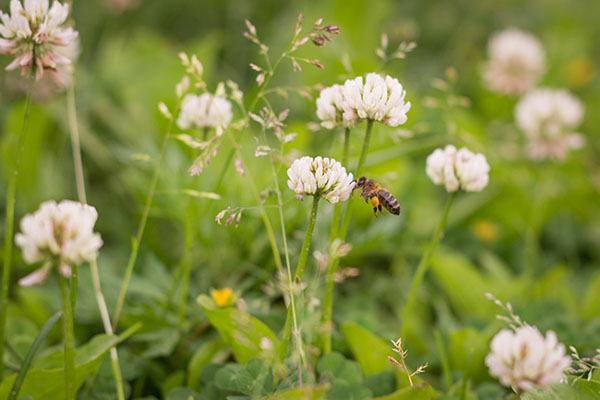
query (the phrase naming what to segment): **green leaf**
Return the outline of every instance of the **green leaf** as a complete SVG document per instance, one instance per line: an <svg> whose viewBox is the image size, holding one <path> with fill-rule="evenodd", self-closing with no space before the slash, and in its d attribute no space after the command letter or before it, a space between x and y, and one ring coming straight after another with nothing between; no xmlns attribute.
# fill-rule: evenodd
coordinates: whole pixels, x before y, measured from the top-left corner
<svg viewBox="0 0 600 400"><path fill-rule="evenodd" d="M480 382L488 378L487 369L484 365L484 360L489 351L489 343L492 337L496 333L496 329L492 327L482 332L470 327L454 331L449 334L449 353L450 363L454 370L466 371L468 377L476 382Z"/></svg>
<svg viewBox="0 0 600 400"><path fill-rule="evenodd" d="M207 318L220 334L223 340L232 350L237 361L241 364L245 364L252 358L273 359L275 353L261 347L261 343L266 339L270 349L275 349L279 347L279 342L273 332L263 323L249 314L234 308L220 309L210 309L201 304L204 312Z"/></svg>
<svg viewBox="0 0 600 400"><path fill-rule="evenodd" d="M321 400L325 399L325 394L329 387L330 386L324 385L318 386L304 386L286 390L278 392L265 398L265 400Z"/></svg>
<svg viewBox="0 0 600 400"><path fill-rule="evenodd" d="M342 324L341 329L342 333L351 349L352 353L360 365L362 372L366 375L376 374L392 367L387 357L394 354L389 343L378 337L355 323L350 322Z"/></svg>
<svg viewBox="0 0 600 400"><path fill-rule="evenodd" d="M218 387L222 389L241 393L247 395L263 395L273 391L273 376L270 367L266 366L262 360L256 359L251 359L245 367L239 364L228 364L223 368L217 371L215 378L215 382Z"/></svg>
<svg viewBox="0 0 600 400"><path fill-rule="evenodd" d="M188 388L180 387L175 387L171 390L170 390L165 400L200 400L201 398L199 394Z"/></svg>
<svg viewBox="0 0 600 400"><path fill-rule="evenodd" d="M529 390L521 396L521 400L562 400L566 399L581 400L591 400L598 399L598 386L594 390L592 382L583 381L579 381L573 386L565 383L553 385L545 389L535 388Z"/></svg>
<svg viewBox="0 0 600 400"><path fill-rule="evenodd" d="M61 312L58 312L48 319L36 337L29 350L19 370L10 393L9 399L12 400L17 399L22 385L31 364L35 355L35 354L50 330L61 316Z"/></svg>
<svg viewBox="0 0 600 400"><path fill-rule="evenodd" d="M490 285L484 277L468 259L458 254L447 251L438 251L437 255L433 257L431 265L432 273L439 285L443 288L451 303L460 311L465 315L475 315L487 318L492 317L498 308L490 301L485 300L485 293L491 292L498 296L503 297L494 287Z"/></svg>
<svg viewBox="0 0 600 400"><path fill-rule="evenodd" d="M389 395L376 398L376 400L428 400L433 398L438 393L428 384L423 382L411 387L404 388L393 393Z"/></svg>
<svg viewBox="0 0 600 400"><path fill-rule="evenodd" d="M335 383L341 381L349 384L362 383L363 377L361 373L359 363L345 359L341 354L335 352L331 352L322 357L317 364L317 371L322 381Z"/></svg>
<svg viewBox="0 0 600 400"><path fill-rule="evenodd" d="M39 368L38 365L54 365L57 361L57 354L62 356L62 352L55 352L35 363L35 367L30 369L23 383L21 390L21 396L30 396L35 399L54 400L63 400L65 393L64 371L62 365L49 368ZM88 342L77 349L75 375L76 375L75 386L79 387L101 362L104 355L108 352L110 348L116 345L120 341L115 335L97 335ZM0 388L0 399L7 399L11 388L16 378L16 373L2 381Z"/></svg>
<svg viewBox="0 0 600 400"><path fill-rule="evenodd" d="M381 373L365 376L365 386L370 389L374 397L388 395L396 390L396 375L391 371L382 371Z"/></svg>
<svg viewBox="0 0 600 400"><path fill-rule="evenodd" d="M192 356L188 365L188 371L187 386L193 389L199 389L199 375L201 370L212 361L216 354L224 349L221 339L216 339L205 343L196 350Z"/></svg>
<svg viewBox="0 0 600 400"><path fill-rule="evenodd" d="M327 392L327 400L363 400L372 399L373 395L371 391L366 387L360 384L356 383L350 383L343 381L336 381Z"/></svg>

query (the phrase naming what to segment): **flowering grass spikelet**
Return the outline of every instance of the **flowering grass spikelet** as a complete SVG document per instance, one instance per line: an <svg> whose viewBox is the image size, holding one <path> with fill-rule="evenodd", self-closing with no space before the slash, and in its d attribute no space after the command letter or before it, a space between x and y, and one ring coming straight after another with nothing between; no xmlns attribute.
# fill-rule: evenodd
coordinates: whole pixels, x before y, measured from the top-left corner
<svg viewBox="0 0 600 400"><path fill-rule="evenodd" d="M551 384L561 381L564 373L571 363L570 358L566 355L565 346L558 342L556 334L552 331L547 331L545 338L537 328L529 326L520 326L513 331L506 329L501 330L493 339L491 343L491 351L486 358L485 362L489 369L490 375L496 377L504 386L511 386L525 392L535 386L544 388Z"/></svg>
<svg viewBox="0 0 600 400"><path fill-rule="evenodd" d="M181 107L181 111L177 120L177 126L182 129L188 129L193 127L200 128L212 127L216 129L219 136L222 132L222 130L228 126L232 119L232 107L230 101L225 98L207 93L200 94L202 95L188 94L184 96Z"/></svg>
<svg viewBox="0 0 600 400"><path fill-rule="evenodd" d="M288 183L288 187L299 195L305 195L322 196L330 202L334 203L347 200L350 195L355 184L352 173L348 174L345 169L340 163L333 159L318 157L314 158L306 156L294 161L287 172L289 178Z"/></svg>
<svg viewBox="0 0 600 400"><path fill-rule="evenodd" d="M566 90L557 90L544 88L535 90L525 95L517 104L515 108L515 117L517 125L524 133L528 141L528 149L531 157L535 159L545 159L564 160L569 150L583 147L584 139L582 135L574 132L581 122L584 114L584 105Z"/></svg>
<svg viewBox="0 0 600 400"><path fill-rule="evenodd" d="M452 145L448 145L443 149L437 149L427 157L426 166L426 172L435 185L444 185L448 192L454 192L460 189L467 191L481 191L486 187L489 181L489 172L490 168L485 157L479 153L475 154L466 148L462 148L457 151L456 147Z"/></svg>
<svg viewBox="0 0 600 400"><path fill-rule="evenodd" d="M57 204L55 201L45 201L35 213L26 215L20 222L21 232L15 236L15 242L22 250L24 260L29 264L54 258L59 259L61 263L59 270L67 277L71 270L63 264L78 264L91 261L96 258L99 249L103 243L99 234L93 231L98 215L94 207L71 200L65 200ZM44 271L46 276L49 267L46 265L32 274L39 274ZM21 284L26 285L32 280L29 275L22 280Z"/></svg>
<svg viewBox="0 0 600 400"><path fill-rule="evenodd" d="M45 69L56 71L58 66L72 63L61 49L74 41L78 36L78 32L71 27L64 27L69 11L69 5L54 1L50 8L48 0L25 0L23 5L20 0L10 0L10 14L0 13L0 53L15 58L5 69L10 71L21 67L22 76L36 66L36 79L42 78Z"/></svg>
<svg viewBox="0 0 600 400"><path fill-rule="evenodd" d="M491 90L505 94L521 94L534 87L538 83L545 71L545 52L541 43L532 35L514 28L510 28L491 36L488 45L488 52L489 62L485 65L484 76L485 83Z"/></svg>
<svg viewBox="0 0 600 400"><path fill-rule="evenodd" d="M406 92L398 80L389 76L383 77L376 73L369 73L364 80L362 76L351 80L347 80L344 84L343 91L344 100L345 104L343 118L348 121L367 120L378 121L390 126L395 127L405 123L407 119L407 113L411 107L411 103L405 101Z"/></svg>

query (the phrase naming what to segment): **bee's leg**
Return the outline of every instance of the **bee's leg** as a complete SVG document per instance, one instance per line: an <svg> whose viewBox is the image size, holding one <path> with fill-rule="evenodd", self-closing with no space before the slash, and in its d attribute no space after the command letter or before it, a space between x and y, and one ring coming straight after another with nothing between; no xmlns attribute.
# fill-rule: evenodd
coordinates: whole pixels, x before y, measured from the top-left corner
<svg viewBox="0 0 600 400"><path fill-rule="evenodd" d="M371 201L373 205L373 210L376 217L377 217L377 211L378 209L381 210L381 205L378 198L377 197L373 197L372 196Z"/></svg>
<svg viewBox="0 0 600 400"><path fill-rule="evenodd" d="M382 207L381 203L380 205L379 203L378 209L381 215L383 214Z"/></svg>

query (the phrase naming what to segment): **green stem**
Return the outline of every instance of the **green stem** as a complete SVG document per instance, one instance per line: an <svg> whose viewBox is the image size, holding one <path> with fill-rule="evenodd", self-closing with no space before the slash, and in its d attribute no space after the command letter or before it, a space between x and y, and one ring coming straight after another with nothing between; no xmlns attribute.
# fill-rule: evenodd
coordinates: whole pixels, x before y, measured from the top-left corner
<svg viewBox="0 0 600 400"><path fill-rule="evenodd" d="M303 244L301 250L298 263L295 274L297 279L302 279L307 257L317 216L318 208L318 204L320 197L316 194L313 198L313 203L312 207L309 221L306 233Z"/></svg>
<svg viewBox="0 0 600 400"><path fill-rule="evenodd" d="M194 204L192 199L189 199L186 213L185 228L185 234L183 255L180 266L181 270L182 280L181 292L179 301L178 314L178 330L181 332L185 316L185 312L187 303L191 264L190 254L194 235L192 223L193 219Z"/></svg>
<svg viewBox="0 0 600 400"><path fill-rule="evenodd" d="M120 316L125 299L128 287L130 281L137 256L140 242L141 242L150 210L155 192L166 148L167 143L171 134L174 119L172 118L169 123L166 134L164 135L160 149L159 158L156 164L149 190L145 201L145 205L141 219L138 228L136 236L133 240L132 249L126 270L124 279L120 291L113 318L112 328L115 330L118 324Z"/></svg>
<svg viewBox="0 0 600 400"><path fill-rule="evenodd" d="M341 211L341 203L339 202L334 205L334 211L332 220L331 227L330 237L332 242L337 236L339 227L339 222ZM348 168L349 148L349 142L350 128L345 128L344 136L343 151L341 163L345 168Z"/></svg>
<svg viewBox="0 0 600 400"><path fill-rule="evenodd" d="M77 298L78 286L78 271L79 269L77 265L74 265L71 267L72 271L70 289L71 297L70 295L71 301L72 312L74 316L75 314L76 302Z"/></svg>
<svg viewBox="0 0 600 400"><path fill-rule="evenodd" d="M313 204L305 236L298 261L295 275L296 281L300 282L302 278L311 241L318 210L318 202L320 198L317 194L313 198ZM292 320L295 320L294 308L291 307L294 297L293 288L290 284L290 306L287 315L279 351L280 360L284 359L286 355L291 333ZM300 334L295 325L296 335Z"/></svg>
<svg viewBox="0 0 600 400"><path fill-rule="evenodd" d="M87 204L85 182L84 177L76 109L74 86L72 83L68 88L67 97L67 109L72 148L78 198L81 203ZM90 267L95 296L99 308L105 331L110 336L113 332L106 303L102 292L98 269L97 261L95 259L90 262ZM122 378L116 346L110 349L111 365L115 379L118 400L125 400ZM75 266L72 283L73 291L77 294L77 266ZM76 296L72 296L73 314L75 313Z"/></svg>
<svg viewBox="0 0 600 400"><path fill-rule="evenodd" d="M76 395L75 368L75 347L72 306L72 300L69 298L73 295L69 293L68 283L66 278L59 274L60 287L63 307L63 317L62 315L63 325L64 355L65 391L66 389L66 400L74 400Z"/></svg>
<svg viewBox="0 0 600 400"><path fill-rule="evenodd" d="M82 203L87 203L86 196L82 160L81 155L78 124L77 121L74 88L74 84L70 84L67 90L68 116L71 139L73 157L77 191L79 200Z"/></svg>
<svg viewBox="0 0 600 400"><path fill-rule="evenodd" d="M333 301L334 277L339 265L340 259L332 254L330 254L328 268L326 278L326 286L323 303L323 312L321 320L323 326L322 337L323 352L326 354L331 351L332 313ZM355 179L359 178L367 158L371 134L374 121L370 120L367 123L364 140L355 174ZM348 201L342 218L341 229L336 237L342 240L345 240L349 224L351 213L353 192ZM336 238L332 237L331 242Z"/></svg>
<svg viewBox="0 0 600 400"><path fill-rule="evenodd" d="M260 207L260 213L262 218L272 251L275 263L280 274L283 273L283 268L281 260L281 256L279 250L271 222L264 208L265 207ZM230 134L230 138L235 150L237 156L246 166L245 172L252 192L257 202L261 204L260 196L248 164L249 163L244 163L240 146L232 134Z"/></svg>
<svg viewBox="0 0 600 400"><path fill-rule="evenodd" d="M25 134L29 121L32 99L32 88L34 80L31 78L25 101L23 122L21 128L16 137L15 153L15 157L11 174L9 176L8 190L6 196L6 212L4 250L1 293L0 294L0 381L2 381L4 374L4 345L6 334L6 325L8 309L8 298L10 283L10 276L12 257L12 244L14 225L14 216L16 196L16 188L20 166L21 155L23 151Z"/></svg>
<svg viewBox="0 0 600 400"><path fill-rule="evenodd" d="M430 263L431 259L434 254L441 237L445 228L450 209L459 191L456 191L451 194L448 200L440 222L435 232L427 249L423 255L417 268L411 285L409 290L409 294L403 312L401 334L400 332L400 337L404 338L408 332L410 315L415 302L418 290L426 273Z"/></svg>

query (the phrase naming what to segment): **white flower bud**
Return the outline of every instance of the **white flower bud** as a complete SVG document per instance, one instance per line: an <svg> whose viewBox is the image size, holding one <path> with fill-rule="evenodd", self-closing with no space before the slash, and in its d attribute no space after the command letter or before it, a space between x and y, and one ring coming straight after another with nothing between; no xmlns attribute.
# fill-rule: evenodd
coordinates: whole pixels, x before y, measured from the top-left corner
<svg viewBox="0 0 600 400"><path fill-rule="evenodd" d="M444 185L448 192L454 192L460 189L467 191L480 191L487 186L489 179L489 172L490 168L485 157L481 153L475 154L465 148L458 150L452 145L448 145L443 149L437 149L427 157L426 166L426 172L435 185Z"/></svg>
<svg viewBox="0 0 600 400"><path fill-rule="evenodd" d="M355 184L352 174L347 174L345 168L338 162L333 159L318 157L314 158L306 156L294 161L287 172L289 178L287 186L299 195L317 195L323 197L332 203L347 200Z"/></svg>
<svg viewBox="0 0 600 400"><path fill-rule="evenodd" d="M537 89L524 96L517 104L515 108L515 117L518 127L523 131L527 138L530 156L535 159L548 159L563 160L570 149L582 148L584 141L583 136L574 132L583 119L584 107L580 101L565 90Z"/></svg>
<svg viewBox="0 0 600 400"><path fill-rule="evenodd" d="M61 266L61 273L68 274L68 264L78 264L91 261L96 258L98 250L103 245L100 235L92 231L98 216L94 207L70 200L65 200L58 204L53 201L44 202L35 213L26 215L20 222L21 232L15 236L15 242L22 250L24 260L28 263L33 263L50 258L60 259L67 267ZM35 273L23 279L21 283L25 285L40 283L47 274L46 270L34 272Z"/></svg>
<svg viewBox="0 0 600 400"><path fill-rule="evenodd" d="M544 338L537 328L528 326L518 327L515 332L505 329L499 332L493 339L491 343L491 351L486 358L485 362L489 369L490 375L495 376L504 386L512 386L524 391L528 390L535 386L544 388L551 384L560 382L566 369L570 366L571 360L566 354L564 345L558 342L556 334L549 330Z"/></svg>
<svg viewBox="0 0 600 400"><path fill-rule="evenodd" d="M177 126L182 129L188 129L192 127L201 128L208 127L212 127L220 131L228 126L232 118L232 107L230 102L225 98L212 95L208 93L200 95L188 94L184 96L181 107L181 111L177 120Z"/></svg>
<svg viewBox="0 0 600 400"><path fill-rule="evenodd" d="M484 80L490 89L497 92L507 94L520 94L534 87L539 81L545 71L545 52L540 42L532 35L513 28L494 34L489 41L488 50L489 61L485 67Z"/></svg>

